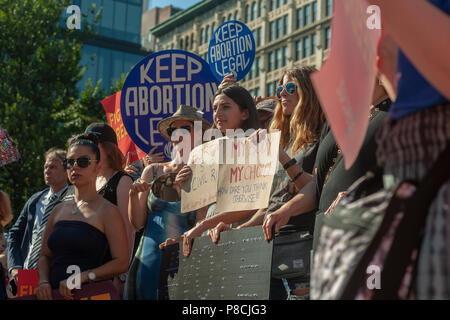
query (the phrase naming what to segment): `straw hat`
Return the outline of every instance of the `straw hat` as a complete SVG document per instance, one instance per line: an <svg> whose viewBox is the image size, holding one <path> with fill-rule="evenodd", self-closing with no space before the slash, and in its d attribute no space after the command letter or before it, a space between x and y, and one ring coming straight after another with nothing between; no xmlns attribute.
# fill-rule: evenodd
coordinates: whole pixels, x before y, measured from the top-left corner
<svg viewBox="0 0 450 320"><path fill-rule="evenodd" d="M196 121L202 121L202 125L203 131L211 127L210 122L203 118L203 113L195 108L190 106L184 105L180 105L176 112L173 115L162 120L158 123L157 128L159 132L166 140L171 141L171 139L167 133L167 129L171 126L174 121L180 121L184 120L193 122Z"/></svg>

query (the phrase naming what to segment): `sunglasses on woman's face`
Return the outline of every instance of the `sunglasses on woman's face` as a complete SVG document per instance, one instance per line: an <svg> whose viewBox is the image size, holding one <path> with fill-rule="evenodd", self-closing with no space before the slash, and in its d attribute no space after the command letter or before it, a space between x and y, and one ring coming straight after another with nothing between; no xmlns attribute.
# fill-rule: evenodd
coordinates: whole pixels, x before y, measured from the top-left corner
<svg viewBox="0 0 450 320"><path fill-rule="evenodd" d="M76 164L81 168L86 168L90 165L91 161L97 161L99 160L90 159L89 157L83 156L76 159L70 158L65 159L64 161L64 165L65 169L72 169L75 165Z"/></svg>
<svg viewBox="0 0 450 320"><path fill-rule="evenodd" d="M286 89L286 92L290 95L294 94L296 91L296 84L292 82L289 82L284 85L281 85L277 87L276 92L278 98L281 98L281 92L284 90L282 89Z"/></svg>
<svg viewBox="0 0 450 320"><path fill-rule="evenodd" d="M167 129L167 133L169 137L171 137L174 131L178 129L184 129L190 132L190 131L192 127L193 126L185 125L187 126L174 127L170 127Z"/></svg>

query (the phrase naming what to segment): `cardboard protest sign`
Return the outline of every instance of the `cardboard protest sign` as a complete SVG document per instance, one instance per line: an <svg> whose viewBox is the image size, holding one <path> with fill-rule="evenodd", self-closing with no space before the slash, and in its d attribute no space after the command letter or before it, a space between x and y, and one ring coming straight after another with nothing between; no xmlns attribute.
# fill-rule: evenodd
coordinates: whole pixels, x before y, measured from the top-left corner
<svg viewBox="0 0 450 320"><path fill-rule="evenodd" d="M157 146L156 153L163 152L168 160L171 156L171 146L157 131L158 122L174 113L181 104L195 107L204 113L203 117L212 123L212 111L213 99L219 83L213 75L206 61L192 53L180 50L168 50L155 53L141 60L130 72L124 83L120 100L120 106L123 123L133 142L147 154L153 147Z"/></svg>
<svg viewBox="0 0 450 320"><path fill-rule="evenodd" d="M189 180L186 182L181 190L181 212L188 212L196 210L216 201L217 191L217 175L219 171L219 160L220 140L214 140L196 147L192 150L189 157L188 164L192 170L192 174Z"/></svg>
<svg viewBox="0 0 450 320"><path fill-rule="evenodd" d="M220 81L228 74L233 73L238 80L242 80L250 70L254 61L256 49L255 41L251 31L246 25L239 21L227 21L216 29L210 41L208 52L208 60L212 71L215 77Z"/></svg>
<svg viewBox="0 0 450 320"><path fill-rule="evenodd" d="M38 275L37 270L29 270L19 269L18 271L17 294L18 297L21 297L35 294L35 293L39 279Z"/></svg>
<svg viewBox="0 0 450 320"><path fill-rule="evenodd" d="M0 125L0 167L9 163L21 160L19 152L15 144L10 137L5 129L3 129Z"/></svg>
<svg viewBox="0 0 450 320"><path fill-rule="evenodd" d="M186 212L198 209L212 203L217 202L216 209L218 213L222 212L265 208L268 204L271 187L278 160L278 155L280 132L275 132L267 135L256 144L247 138L232 138L226 137L215 140L194 148L191 152L188 164L191 168L192 174L190 180L186 182L181 193L181 212Z"/></svg>
<svg viewBox="0 0 450 320"><path fill-rule="evenodd" d="M377 44L380 34L380 30L367 28L367 21L366 9L368 5L366 1L356 0L334 1L335 8L332 23L332 35L330 56L319 72L313 74L311 78L325 114L337 143L341 149L344 156L346 170L350 168L357 157L363 142L368 125L369 107L371 103L376 73L376 56Z"/></svg>
<svg viewBox="0 0 450 320"><path fill-rule="evenodd" d="M267 134L266 138L255 146L252 142L244 138L237 139L231 143L232 148L235 152L234 156L233 163L227 159L225 164L220 165L218 177L218 191L216 209L218 213L224 212L264 208L268 206L271 188L276 167L278 160L278 155L280 132ZM239 158L243 153L245 156L245 161ZM226 155L230 154L228 146ZM228 145L230 145L230 139L228 139ZM257 158L255 162L255 155Z"/></svg>
<svg viewBox="0 0 450 320"><path fill-rule="evenodd" d="M116 134L119 148L125 157L129 159L129 163L132 163L146 156L146 153L139 149L132 141L124 127L121 115L120 108L120 102L121 90L115 94L108 97L101 101L101 103L105 111L108 123L114 130Z"/></svg>
<svg viewBox="0 0 450 320"><path fill-rule="evenodd" d="M108 281L97 282L95 283L82 285L80 290L74 289L73 292L74 296L74 300L120 300L120 297L117 291L112 282L113 281L108 280ZM31 295L22 296L11 300L37 300L34 289L34 293ZM58 289L52 290L52 296L53 300L65 300L60 294Z"/></svg>

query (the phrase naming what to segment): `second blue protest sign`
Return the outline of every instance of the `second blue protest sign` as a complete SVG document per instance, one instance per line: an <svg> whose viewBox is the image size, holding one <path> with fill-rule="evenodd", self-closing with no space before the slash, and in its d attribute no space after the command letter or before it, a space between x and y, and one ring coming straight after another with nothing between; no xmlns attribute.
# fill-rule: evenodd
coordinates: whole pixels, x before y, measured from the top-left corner
<svg viewBox="0 0 450 320"><path fill-rule="evenodd" d="M210 42L208 52L208 59L211 70L217 79L220 81L228 74L233 73L238 80L242 80L250 70L254 61L256 49L255 42L252 32L246 25L241 22L233 20L226 22L217 28Z"/></svg>
<svg viewBox="0 0 450 320"><path fill-rule="evenodd" d="M126 79L122 89L120 107L124 125L133 142L142 150L147 153L154 147L158 147L155 153L164 152L166 158L170 159L170 144L157 131L158 122L174 113L180 105L185 104L196 108L204 113L203 117L212 123L212 108L214 96L219 84L212 73L206 61L192 53L180 50L166 50L148 56L135 65Z"/></svg>

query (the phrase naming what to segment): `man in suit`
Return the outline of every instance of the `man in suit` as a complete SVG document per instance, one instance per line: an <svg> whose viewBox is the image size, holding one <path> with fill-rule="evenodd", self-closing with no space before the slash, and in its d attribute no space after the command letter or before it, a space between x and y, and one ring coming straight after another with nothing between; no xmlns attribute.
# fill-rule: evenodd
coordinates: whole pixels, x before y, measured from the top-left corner
<svg viewBox="0 0 450 320"><path fill-rule="evenodd" d="M13 227L9 230L8 249L8 270L11 276L11 280L10 284L14 289L17 284L19 270L24 269L36 269L41 247L42 237L49 214L55 205L63 199L68 193L68 179L64 165L66 151L52 148L45 153L44 176L45 183L49 187L31 196L26 203Z"/></svg>

